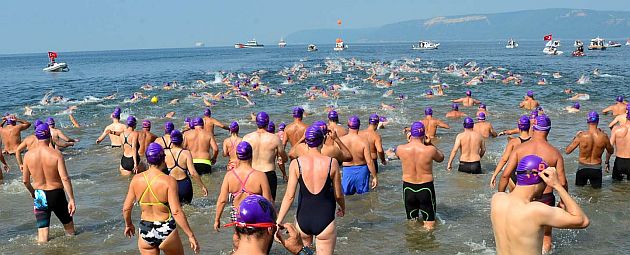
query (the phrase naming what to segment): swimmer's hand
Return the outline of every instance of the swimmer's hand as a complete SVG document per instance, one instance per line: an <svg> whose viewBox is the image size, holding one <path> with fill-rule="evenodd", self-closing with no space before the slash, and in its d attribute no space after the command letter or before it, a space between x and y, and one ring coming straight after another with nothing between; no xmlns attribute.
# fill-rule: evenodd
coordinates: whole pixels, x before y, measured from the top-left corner
<svg viewBox="0 0 630 255"><path fill-rule="evenodd" d="M70 200L68 203L68 211L70 215L70 216L74 216L76 209L75 202L74 200Z"/></svg>
<svg viewBox="0 0 630 255"><path fill-rule="evenodd" d="M220 221L216 220L215 219L214 225L214 229L216 232L220 232L219 230L221 226Z"/></svg>
<svg viewBox="0 0 630 255"><path fill-rule="evenodd" d="M547 185L555 189L563 188L559 181L556 168L554 167L549 167L541 172L539 175Z"/></svg>
<svg viewBox="0 0 630 255"><path fill-rule="evenodd" d="M101 143L103 141L98 139L97 138L96 143L97 145Z"/></svg>
<svg viewBox="0 0 630 255"><path fill-rule="evenodd" d="M3 171L6 173L8 173L10 170L9 166L5 164L2 166ZM20 168L22 171L23 166L21 164Z"/></svg>
<svg viewBox="0 0 630 255"><path fill-rule="evenodd" d="M610 172L610 164L611 163L607 162L605 164L605 172L608 173Z"/></svg>
<svg viewBox="0 0 630 255"><path fill-rule="evenodd" d="M190 235L192 236L189 236L189 241L191 249L193 250L195 254L199 254L200 250L199 244L194 235Z"/></svg>
<svg viewBox="0 0 630 255"><path fill-rule="evenodd" d="M214 165L216 164L217 159L216 158L212 158L211 160L211 164Z"/></svg>
<svg viewBox="0 0 630 255"><path fill-rule="evenodd" d="M303 249L303 244L299 234L297 230L293 225L289 223L279 224L279 228L285 228L286 232L284 232L288 235L285 239L280 233L284 231L276 231L276 240L282 244L291 254L297 254Z"/></svg>
<svg viewBox="0 0 630 255"><path fill-rule="evenodd" d="M449 162L447 166L447 171L451 172L452 168L452 166L450 162Z"/></svg>
<svg viewBox="0 0 630 255"><path fill-rule="evenodd" d="M132 223L131 225L125 226L124 235L129 238L132 238L130 237L135 236L135 227Z"/></svg>
<svg viewBox="0 0 630 255"><path fill-rule="evenodd" d="M343 217L345 214L345 210L340 207L337 208L336 216L339 217Z"/></svg>
<svg viewBox="0 0 630 255"><path fill-rule="evenodd" d="M496 179L497 175L495 174L493 174L490 181L490 186L493 190L496 186Z"/></svg>
<svg viewBox="0 0 630 255"><path fill-rule="evenodd" d="M371 189L375 189L378 185L378 179L375 175L372 179L372 182Z"/></svg>

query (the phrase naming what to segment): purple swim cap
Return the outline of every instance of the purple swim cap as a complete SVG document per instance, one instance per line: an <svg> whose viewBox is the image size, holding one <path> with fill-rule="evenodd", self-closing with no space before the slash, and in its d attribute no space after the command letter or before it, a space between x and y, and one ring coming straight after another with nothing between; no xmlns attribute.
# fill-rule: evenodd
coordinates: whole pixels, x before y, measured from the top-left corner
<svg viewBox="0 0 630 255"><path fill-rule="evenodd" d="M44 124L44 122L38 119L36 119L33 124L33 128L36 129L38 125L43 124Z"/></svg>
<svg viewBox="0 0 630 255"><path fill-rule="evenodd" d="M337 111L333 110L328 113L328 119L335 122L338 122L338 116L339 118Z"/></svg>
<svg viewBox="0 0 630 255"><path fill-rule="evenodd" d="M168 121L166 122L165 123L164 128L165 134L170 134L175 128L174 124L172 122Z"/></svg>
<svg viewBox="0 0 630 255"><path fill-rule="evenodd" d="M269 119L269 115L265 112L259 112L256 117L256 123L258 128L267 128L268 125L270 120Z"/></svg>
<svg viewBox="0 0 630 255"><path fill-rule="evenodd" d="M425 127L423 123L421 122L415 122L411 125L410 132L411 137L418 138L424 137L425 135Z"/></svg>
<svg viewBox="0 0 630 255"><path fill-rule="evenodd" d="M480 112L477 117L478 120L481 121L485 121L486 119L486 114L482 112Z"/></svg>
<svg viewBox="0 0 630 255"><path fill-rule="evenodd" d="M380 122L387 122L388 120L386 116L380 116L379 119Z"/></svg>
<svg viewBox="0 0 630 255"><path fill-rule="evenodd" d="M575 102L573 105L573 109L574 108L579 110L581 106L579 102Z"/></svg>
<svg viewBox="0 0 630 255"><path fill-rule="evenodd" d="M143 120L142 125L143 128L150 129L151 127L151 122L148 120Z"/></svg>
<svg viewBox="0 0 630 255"><path fill-rule="evenodd" d="M621 96L617 96L616 99L616 101L621 103L622 102L624 101L624 97L620 95Z"/></svg>
<svg viewBox="0 0 630 255"><path fill-rule="evenodd" d="M464 119L463 126L466 129L472 129L474 126L474 120L472 118L468 117L467 117Z"/></svg>
<svg viewBox="0 0 630 255"><path fill-rule="evenodd" d="M178 130L174 130L170 133L171 139L171 143L177 145L181 145L183 142L183 137L182 133Z"/></svg>
<svg viewBox="0 0 630 255"><path fill-rule="evenodd" d="M373 114L369 117L369 121L368 121L370 125L378 125L378 124L380 120L379 116L377 114Z"/></svg>
<svg viewBox="0 0 630 255"><path fill-rule="evenodd" d="M148 163L152 165L159 165L163 163L165 158L165 155L164 150L160 144L154 143L150 143L147 148L145 154Z"/></svg>
<svg viewBox="0 0 630 255"><path fill-rule="evenodd" d="M587 118L587 123L592 124L597 124L599 121L599 116L597 112L593 111L592 111L588 113Z"/></svg>
<svg viewBox="0 0 630 255"><path fill-rule="evenodd" d="M473 93L469 90L466 91L466 96L471 96L472 94Z"/></svg>
<svg viewBox="0 0 630 255"><path fill-rule="evenodd" d="M431 90L427 90L426 93L426 95L433 95L433 91Z"/></svg>
<svg viewBox="0 0 630 255"><path fill-rule="evenodd" d="M534 97L534 92L532 90L528 90L527 92L527 96L530 97Z"/></svg>
<svg viewBox="0 0 630 255"><path fill-rule="evenodd" d="M230 133L238 133L240 128L238 122L235 121L231 123L229 127Z"/></svg>
<svg viewBox="0 0 630 255"><path fill-rule="evenodd" d="M360 120L358 116L354 115L348 119L348 123L347 124L350 129L357 130L360 128Z"/></svg>
<svg viewBox="0 0 630 255"><path fill-rule="evenodd" d="M210 108L206 108L204 111L204 116L209 117L211 117L212 113Z"/></svg>
<svg viewBox="0 0 630 255"><path fill-rule="evenodd" d="M40 140L45 140L50 138L51 136L49 126L46 124L44 123L37 126L34 133L37 139Z"/></svg>
<svg viewBox="0 0 630 255"><path fill-rule="evenodd" d="M192 121L193 126L196 127L204 127L204 122L202 118L198 117L197 117L192 120Z"/></svg>
<svg viewBox="0 0 630 255"><path fill-rule="evenodd" d="M459 109L459 105L457 103L453 103L452 105L452 109L456 111Z"/></svg>
<svg viewBox="0 0 630 255"><path fill-rule="evenodd" d="M283 121L279 126L278 128L280 131L284 131L285 127L286 129L286 125Z"/></svg>
<svg viewBox="0 0 630 255"><path fill-rule="evenodd" d="M530 129L530 126L531 124L528 116L524 115L522 115L519 120L517 126L518 124L518 129L522 131L526 131Z"/></svg>
<svg viewBox="0 0 630 255"><path fill-rule="evenodd" d="M112 112L112 117L118 119L120 119L121 112L121 108L120 107L116 107L113 113Z"/></svg>
<svg viewBox="0 0 630 255"><path fill-rule="evenodd" d="M245 141L243 141L239 143L236 148L236 154L238 159L241 160L250 160L252 159L253 149L251 145L247 142Z"/></svg>
<svg viewBox="0 0 630 255"><path fill-rule="evenodd" d="M233 224L237 227L246 228L267 228L275 226L276 215L275 210L272 204L266 199L263 196L255 194L257 195L250 195L241 202L239 206L239 214L235 223Z"/></svg>
<svg viewBox="0 0 630 255"><path fill-rule="evenodd" d="M54 118L51 117L47 118L46 123L46 125L47 123L49 127L55 127L55 122Z"/></svg>
<svg viewBox="0 0 630 255"><path fill-rule="evenodd" d="M531 111L530 115L530 119L536 119L534 118L538 117L538 110L535 110Z"/></svg>
<svg viewBox="0 0 630 255"><path fill-rule="evenodd" d="M432 116L433 114L433 109L431 107L427 107L424 112L425 112L425 115L428 116Z"/></svg>
<svg viewBox="0 0 630 255"><path fill-rule="evenodd" d="M315 125L311 125L313 126L308 127L305 132L305 141L308 147L311 148L317 147L321 145L323 143L324 139L324 134L321 127Z"/></svg>
<svg viewBox="0 0 630 255"><path fill-rule="evenodd" d="M550 118L546 115L538 115L540 116L536 117L536 123L533 128L536 131L549 132L551 128L551 122Z"/></svg>
<svg viewBox="0 0 630 255"><path fill-rule="evenodd" d="M133 116L129 116L127 119L127 126L129 127L133 127L135 128L137 124L137 119Z"/></svg>
<svg viewBox="0 0 630 255"><path fill-rule="evenodd" d="M304 109L303 108L298 106L299 107L294 107L293 110L293 117L296 118L303 118Z"/></svg>
<svg viewBox="0 0 630 255"><path fill-rule="evenodd" d="M16 120L13 118L8 118L7 120L6 118L6 123L9 125L13 126L16 125Z"/></svg>
<svg viewBox="0 0 630 255"><path fill-rule="evenodd" d="M275 123L272 121L270 121L266 129L267 132L271 133L275 133Z"/></svg>
<svg viewBox="0 0 630 255"><path fill-rule="evenodd" d="M539 173L546 169L548 165L543 159L538 156L534 155L528 155L521 159L517 166L516 173L516 184L520 186L525 186L534 185L543 182L542 178L539 175Z"/></svg>
<svg viewBox="0 0 630 255"><path fill-rule="evenodd" d="M486 109L487 107L484 103L480 103L479 106L480 109Z"/></svg>

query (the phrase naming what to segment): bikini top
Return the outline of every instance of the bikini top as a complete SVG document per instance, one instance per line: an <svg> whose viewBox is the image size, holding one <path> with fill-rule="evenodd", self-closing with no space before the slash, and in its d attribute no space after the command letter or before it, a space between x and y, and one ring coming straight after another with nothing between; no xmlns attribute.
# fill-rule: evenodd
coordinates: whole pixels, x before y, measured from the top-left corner
<svg viewBox="0 0 630 255"><path fill-rule="evenodd" d="M176 158L174 154L173 154L171 149L169 149L170 153L171 153L172 157L174 160L174 166L172 167L168 167L167 165L167 170L170 175L171 171L177 167L181 169L188 175L190 175L188 169L183 167L179 165L178 161L182 152L184 151L183 149L179 151Z"/></svg>
<svg viewBox="0 0 630 255"><path fill-rule="evenodd" d="M171 219L172 215L168 202L163 202L159 201L159 200L153 191L151 185L156 178L162 175L163 174L159 174L154 177L153 177L150 182L147 178L146 171L145 173L144 171L143 176L147 184L147 186L140 197L138 201L139 204L142 205L152 206L157 205L161 205L167 208L169 213L167 220ZM158 201L159 202L142 202L147 192L148 190L154 198L154 199Z"/></svg>

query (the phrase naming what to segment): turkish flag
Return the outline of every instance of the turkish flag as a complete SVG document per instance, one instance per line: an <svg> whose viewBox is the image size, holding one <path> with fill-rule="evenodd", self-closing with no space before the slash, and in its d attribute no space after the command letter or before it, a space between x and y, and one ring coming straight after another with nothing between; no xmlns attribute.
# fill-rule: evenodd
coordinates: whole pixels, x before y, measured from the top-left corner
<svg viewBox="0 0 630 255"><path fill-rule="evenodd" d="M56 58L57 58L57 53L55 52L48 52L49 58L53 59Z"/></svg>
<svg viewBox="0 0 630 255"><path fill-rule="evenodd" d="M544 36L544 41L551 41L552 39L552 34L549 34Z"/></svg>

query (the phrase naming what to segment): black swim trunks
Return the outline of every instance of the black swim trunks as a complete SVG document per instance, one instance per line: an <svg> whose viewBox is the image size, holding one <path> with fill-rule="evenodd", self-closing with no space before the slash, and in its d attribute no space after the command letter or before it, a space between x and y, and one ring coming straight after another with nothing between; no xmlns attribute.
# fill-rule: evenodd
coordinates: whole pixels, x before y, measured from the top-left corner
<svg viewBox="0 0 630 255"><path fill-rule="evenodd" d="M126 157L123 155L121 159L121 160L120 164L123 169L129 171L133 171L134 165L135 165L134 162L133 157ZM138 159L141 157L137 156Z"/></svg>
<svg viewBox="0 0 630 255"><path fill-rule="evenodd" d="M277 176L275 171L267 171L269 172L265 172L265 174L267 178L271 192L272 197L275 202L276 197L277 187Z"/></svg>
<svg viewBox="0 0 630 255"><path fill-rule="evenodd" d="M460 162L458 170L460 172L461 172L473 174L482 174L480 161L474 162Z"/></svg>
<svg viewBox="0 0 630 255"><path fill-rule="evenodd" d="M403 182L403 201L404 201L407 219L411 219L422 218L423 221L435 221L436 207L436 199L434 185L432 181L426 183L418 184L414 184L406 182Z"/></svg>
<svg viewBox="0 0 630 255"><path fill-rule="evenodd" d="M212 164L210 160L204 159L193 159L193 163L196 171L197 171L199 175L208 174L210 174L212 170Z"/></svg>
<svg viewBox="0 0 630 255"><path fill-rule="evenodd" d="M615 180L619 181L623 180L623 175L626 175L627 180L630 180L630 159L626 158L624 158L616 157L614 164L612 175L612 179Z"/></svg>
<svg viewBox="0 0 630 255"><path fill-rule="evenodd" d="M57 217L60 221L64 225L72 222L72 218L68 211L68 204L65 193L63 189L56 189L48 191L44 190L35 190L34 207L34 212L38 228L48 228L50 224L50 219L53 211Z"/></svg>
<svg viewBox="0 0 630 255"><path fill-rule="evenodd" d="M595 189L601 188L602 184L602 170L601 165L588 165L579 163L576 175L575 186L585 186L589 180L591 185Z"/></svg>

